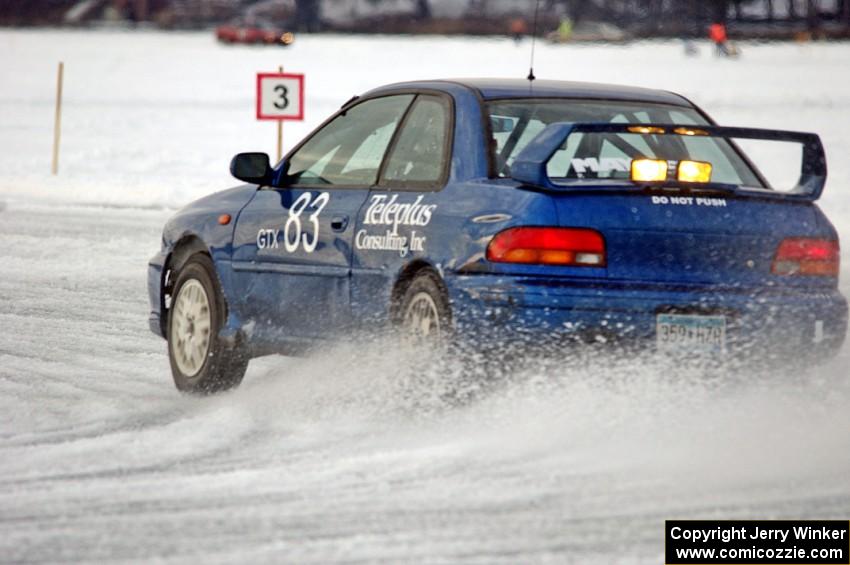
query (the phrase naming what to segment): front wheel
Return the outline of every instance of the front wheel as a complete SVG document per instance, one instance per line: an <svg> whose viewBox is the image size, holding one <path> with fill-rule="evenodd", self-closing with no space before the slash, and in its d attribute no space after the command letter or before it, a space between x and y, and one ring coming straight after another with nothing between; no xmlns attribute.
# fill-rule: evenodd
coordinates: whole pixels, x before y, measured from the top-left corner
<svg viewBox="0 0 850 565"><path fill-rule="evenodd" d="M218 286L213 263L206 255L195 255L189 259L177 274L169 316L167 330L169 359L175 384L179 391L204 394L217 392L235 387L240 383L247 368L248 359L237 350L227 348L218 340L218 333L224 322L226 314L226 306Z"/></svg>

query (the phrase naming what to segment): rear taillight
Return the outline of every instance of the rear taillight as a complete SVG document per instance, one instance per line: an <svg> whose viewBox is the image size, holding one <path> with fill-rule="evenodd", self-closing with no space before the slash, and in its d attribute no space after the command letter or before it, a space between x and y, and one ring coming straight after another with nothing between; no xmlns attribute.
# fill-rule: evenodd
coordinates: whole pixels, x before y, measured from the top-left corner
<svg viewBox="0 0 850 565"><path fill-rule="evenodd" d="M487 249L487 259L494 262L574 266L604 267L606 263L605 243L602 234L594 230L578 228L532 227L514 227L501 232L494 236Z"/></svg>
<svg viewBox="0 0 850 565"><path fill-rule="evenodd" d="M806 238L787 238L780 243L772 266L772 274L780 275L839 276L840 254L839 242L835 240L830 240Z"/></svg>

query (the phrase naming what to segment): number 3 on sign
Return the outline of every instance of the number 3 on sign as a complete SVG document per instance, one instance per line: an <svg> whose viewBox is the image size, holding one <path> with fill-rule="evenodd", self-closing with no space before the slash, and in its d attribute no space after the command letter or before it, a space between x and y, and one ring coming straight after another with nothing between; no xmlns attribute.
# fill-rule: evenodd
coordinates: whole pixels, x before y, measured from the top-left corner
<svg viewBox="0 0 850 565"><path fill-rule="evenodd" d="M280 110L285 110L289 106L288 93L288 89L285 85L279 84L275 86L274 91L279 94L279 100L274 101L274 107Z"/></svg>
<svg viewBox="0 0 850 565"><path fill-rule="evenodd" d="M304 75L300 74L268 73L257 73L257 120L304 120Z"/></svg>

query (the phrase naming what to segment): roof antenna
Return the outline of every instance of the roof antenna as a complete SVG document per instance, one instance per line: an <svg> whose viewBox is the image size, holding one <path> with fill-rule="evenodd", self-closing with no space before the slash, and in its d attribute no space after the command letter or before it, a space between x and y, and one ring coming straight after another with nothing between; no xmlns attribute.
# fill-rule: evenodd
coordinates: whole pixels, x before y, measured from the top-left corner
<svg viewBox="0 0 850 565"><path fill-rule="evenodd" d="M538 27L538 16L540 0L536 0L535 5L534 19L532 35L531 57L530 60L530 69L527 78L530 83L536 79L533 68L534 64L534 60L536 39Z"/></svg>

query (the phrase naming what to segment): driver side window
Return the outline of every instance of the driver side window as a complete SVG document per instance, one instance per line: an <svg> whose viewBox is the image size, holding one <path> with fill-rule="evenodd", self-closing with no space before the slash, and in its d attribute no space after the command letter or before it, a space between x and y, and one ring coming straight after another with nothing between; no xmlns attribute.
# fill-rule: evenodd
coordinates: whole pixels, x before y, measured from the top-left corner
<svg viewBox="0 0 850 565"><path fill-rule="evenodd" d="M376 184L378 172L386 150L401 119L414 96L410 95L395 95L368 100L350 108L341 114L316 133L289 158L287 165L287 176L291 185L335 185L352 187L363 186L368 187Z"/></svg>
<svg viewBox="0 0 850 565"><path fill-rule="evenodd" d="M444 174L447 163L446 146L449 122L449 106L437 96L420 95L410 111L396 142L388 157L387 165L381 179L381 185L408 186L417 186L421 188L436 185Z"/></svg>

